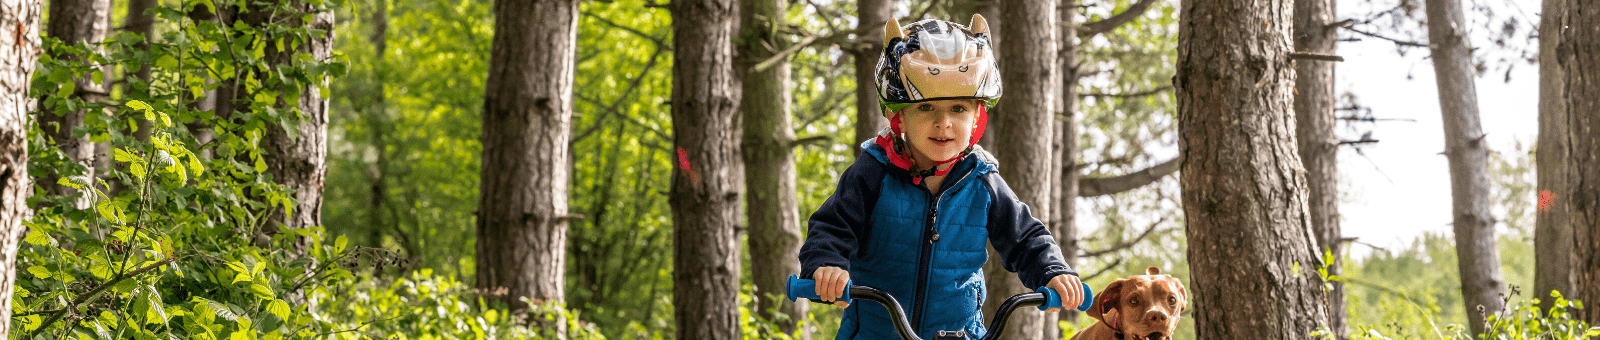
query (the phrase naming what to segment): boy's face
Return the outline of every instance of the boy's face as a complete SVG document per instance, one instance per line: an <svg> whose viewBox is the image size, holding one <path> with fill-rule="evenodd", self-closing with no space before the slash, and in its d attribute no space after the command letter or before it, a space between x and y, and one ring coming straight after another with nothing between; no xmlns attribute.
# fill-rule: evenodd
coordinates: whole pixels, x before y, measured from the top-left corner
<svg viewBox="0 0 1600 340"><path fill-rule="evenodd" d="M901 124L913 156L919 165L923 167L957 156L969 146L971 136L976 124L979 101L972 99L957 99L953 100L941 100L918 103L907 107L897 114L903 115Z"/></svg>

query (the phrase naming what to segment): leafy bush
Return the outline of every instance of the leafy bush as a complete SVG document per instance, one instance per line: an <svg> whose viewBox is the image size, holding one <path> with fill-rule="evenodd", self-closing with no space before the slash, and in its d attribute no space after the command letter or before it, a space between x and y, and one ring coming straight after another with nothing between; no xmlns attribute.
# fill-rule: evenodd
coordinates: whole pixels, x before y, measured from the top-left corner
<svg viewBox="0 0 1600 340"><path fill-rule="evenodd" d="M1550 295L1555 301L1548 313L1542 312L1538 305L1540 299L1520 300L1510 304L1511 298L1507 298L1507 309L1499 313L1487 315L1485 319L1485 332L1475 337L1471 335L1468 327L1458 324L1450 324L1441 329L1432 321L1437 313L1437 307L1433 308L1432 314L1422 315L1429 320L1428 327L1421 331L1440 339L1586 339L1600 337L1600 327L1592 327L1576 317L1568 310L1584 308L1580 301L1566 300L1556 291L1552 291ZM1383 334L1384 326L1359 325L1352 327L1351 339L1387 340L1392 338ZM1520 295L1520 290L1512 285L1511 290L1512 296ZM1400 332L1399 325L1390 325L1388 329Z"/></svg>

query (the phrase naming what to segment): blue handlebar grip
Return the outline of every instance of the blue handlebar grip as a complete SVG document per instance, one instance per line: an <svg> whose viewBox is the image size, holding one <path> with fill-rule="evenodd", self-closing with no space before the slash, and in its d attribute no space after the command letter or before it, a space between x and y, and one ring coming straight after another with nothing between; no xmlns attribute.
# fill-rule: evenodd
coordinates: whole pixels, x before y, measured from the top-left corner
<svg viewBox="0 0 1600 340"><path fill-rule="evenodd" d="M1042 311L1051 308L1062 308L1062 303L1060 295L1054 290L1047 287L1039 287L1036 291L1044 294L1047 300L1045 304L1038 306L1038 309ZM1093 291L1087 283L1081 283L1084 297L1082 303L1075 309L1079 311L1086 311L1090 309L1093 303Z"/></svg>
<svg viewBox="0 0 1600 340"><path fill-rule="evenodd" d="M787 297L792 301L802 298L809 299L821 299L816 293L815 280L805 279L799 279L796 275L792 275L788 278L787 285ZM839 301L849 303L853 303L849 295L849 287L853 281L847 281L846 286Z"/></svg>

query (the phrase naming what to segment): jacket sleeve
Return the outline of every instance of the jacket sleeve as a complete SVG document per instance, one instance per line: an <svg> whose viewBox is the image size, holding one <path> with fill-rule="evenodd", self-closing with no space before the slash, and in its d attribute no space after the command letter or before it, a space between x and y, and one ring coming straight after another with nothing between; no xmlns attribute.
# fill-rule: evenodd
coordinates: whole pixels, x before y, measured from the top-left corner
<svg viewBox="0 0 1600 340"><path fill-rule="evenodd" d="M883 165L866 152L862 152L854 164L841 175L835 192L809 218L807 238L798 255L801 265L801 277L809 279L817 268L830 266L850 270L850 260L867 240L871 227L870 218L881 187L885 169Z"/></svg>
<svg viewBox="0 0 1600 340"><path fill-rule="evenodd" d="M1043 286L1053 277L1063 274L1079 275L1065 263L1058 245L1043 223L1031 215L1029 208L1017 198L1015 194L997 173L988 173L982 177L993 198L989 212L988 225L991 244L1002 257L1002 264L1006 270L1017 273L1023 284L1034 289Z"/></svg>

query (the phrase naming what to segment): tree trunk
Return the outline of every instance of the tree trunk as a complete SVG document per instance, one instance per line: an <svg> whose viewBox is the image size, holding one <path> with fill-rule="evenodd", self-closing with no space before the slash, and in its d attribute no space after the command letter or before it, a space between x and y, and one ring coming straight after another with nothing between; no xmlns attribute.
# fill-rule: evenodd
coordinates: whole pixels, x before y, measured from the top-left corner
<svg viewBox="0 0 1600 340"><path fill-rule="evenodd" d="M28 92L35 69L41 43L38 32L41 7L39 1L23 0L0 0L0 262L0 301L0 305L11 306L16 269L16 257L20 240L27 229L21 223L32 214L25 200L32 195L32 185L28 172L27 121L31 99ZM9 338L11 314L11 308L0 308L0 338Z"/></svg>
<svg viewBox="0 0 1600 340"><path fill-rule="evenodd" d="M1452 192L1453 224L1464 305L1473 334L1482 333L1484 315L1498 312L1503 306L1502 296L1505 292L1490 209L1486 162L1488 153L1480 126L1472 60L1464 29L1466 23L1458 0L1427 0L1426 5L1429 37L1444 125L1445 154L1449 161Z"/></svg>
<svg viewBox="0 0 1600 340"><path fill-rule="evenodd" d="M1252 7L1250 2L1224 0L1184 0L1181 7L1176 86L1181 157L1180 182L1187 229L1191 292L1197 339L1310 339L1309 334L1327 323L1327 307L1322 302L1321 281L1314 272L1320 261L1307 207L1306 179L1296 151L1291 102L1294 73L1289 56L1291 49L1291 1L1268 2Z"/></svg>
<svg viewBox="0 0 1600 340"><path fill-rule="evenodd" d="M732 40L737 26L738 4L733 0L708 0L704 1L673 1L668 5L672 11L674 52L671 110L676 163L669 198L674 223L674 311L677 339L731 340L740 338L738 303L740 261L736 225L739 221L739 175L741 119L739 115L740 89L734 68Z"/></svg>
<svg viewBox="0 0 1600 340"><path fill-rule="evenodd" d="M523 298L532 299L535 303L545 300L563 300L568 213L568 142L572 118L578 7L577 0L542 1L498 0L495 4L495 30L483 114L483 160L477 228L477 288L491 292L493 300L519 310L526 308Z"/></svg>
<svg viewBox="0 0 1600 340"><path fill-rule="evenodd" d="M274 181L290 189L298 203L291 212L273 214L275 223L286 229L296 229L320 225L322 199L327 168L326 164L328 112L328 98L320 89L328 84L307 84L302 88L297 105L301 121L296 127L298 131L292 135L279 124L267 124L264 157ZM302 22L310 29L325 30L325 35L311 38L309 42L302 44L299 51L275 51L269 47L266 59L286 65L290 57L297 52L305 52L318 61L328 60L332 53L334 25L332 11L321 11L309 2L295 1L296 8L311 16L311 22Z"/></svg>
<svg viewBox="0 0 1600 340"><path fill-rule="evenodd" d="M95 45L103 41L107 33L110 0L51 0L49 7L48 35L70 45L89 44L91 53L100 53L103 49ZM53 147L57 148L69 159L85 168L82 177L92 181L95 177L94 158L96 150L88 135L73 137L75 128L83 125L87 109L68 110L64 108L44 107L38 119L40 128L44 131ZM71 95L71 100L103 101L106 93L104 82L96 83L91 74L83 74L72 78L76 89ZM46 172L39 183L49 194L59 196L76 194L78 190L59 184L59 180L64 174ZM81 57L67 55L61 51L48 51L54 58L89 63ZM96 199L91 195L82 195L74 202L78 209L86 208Z"/></svg>
<svg viewBox="0 0 1600 340"><path fill-rule="evenodd" d="M1054 122L1060 83L1060 69L1055 64L1059 52L1056 38L1058 33L1056 0L1004 0L999 2L1001 20L999 34L1006 40L1018 43L996 45L1002 74L1008 89L1003 100L1006 110L1002 113L989 115L993 141L1000 172L1023 203L1032 208L1032 215L1042 221L1051 221L1051 183L1055 176L1052 165ZM1030 292L1036 287L1025 287L1015 273L1004 270L998 255L990 246L991 260L986 264L988 299L984 303L985 315L994 315L1000 304L1012 295ZM1009 339L1042 339L1046 325L1054 326L1055 318L1045 318L1042 313L1021 312L1011 315L1004 333L998 338Z"/></svg>
<svg viewBox="0 0 1600 340"><path fill-rule="evenodd" d="M1328 275L1342 275L1342 252L1340 219L1338 211L1338 177L1336 157L1339 143L1334 133L1336 100L1334 72L1335 64L1331 61L1301 59L1295 62L1296 75L1293 107L1296 114L1296 137L1300 159L1304 164L1309 192L1307 199L1310 215L1310 224L1322 248L1317 253L1327 251L1334 255L1334 262L1328 264ZM1338 37L1333 23L1338 20L1333 0L1294 0L1294 51L1333 55ZM1348 328L1346 323L1343 282L1334 280L1332 290L1326 292L1329 328L1336 339L1348 339Z"/></svg>
<svg viewBox="0 0 1600 340"><path fill-rule="evenodd" d="M1557 48L1561 42L1561 26L1565 10L1564 0L1544 0L1538 33L1540 50L1538 63L1540 71L1539 130L1535 157L1537 180L1540 198L1536 217L1535 238L1536 259L1533 298L1539 298L1540 311L1548 311L1554 302L1549 293L1558 290L1563 296L1573 297L1575 282L1573 274L1573 229L1568 181L1573 175L1567 172L1571 163L1568 119L1564 94L1566 83Z"/></svg>
<svg viewBox="0 0 1600 340"><path fill-rule="evenodd" d="M1058 6L1059 10L1058 19L1061 23L1057 33L1059 51L1055 65L1060 67L1061 86L1057 100L1056 115L1053 120L1055 127L1053 141L1052 170L1056 175L1051 190L1052 203L1049 227L1062 251L1064 261L1075 269L1082 270L1077 262L1079 249L1075 219L1075 203L1079 193L1079 178L1076 166L1078 148L1077 141L1078 122L1076 112L1077 87L1079 78L1077 74L1078 62L1076 53L1078 45L1076 16L1078 0L1063 0ZM1070 309L1061 312L1056 320L1076 324L1081 313ZM1045 326L1044 338L1061 339L1060 328L1053 322Z"/></svg>
<svg viewBox="0 0 1600 340"><path fill-rule="evenodd" d="M773 56L776 51L788 47L789 43L777 35L776 28L785 24L785 2L781 0L742 0L740 12L744 42L738 46L738 73L742 73L742 100L740 106L743 117L743 155L748 223L750 232L748 236L758 313L769 320L776 320L771 312L775 309L791 318L777 322L784 333L794 334L797 329L795 321L804 319L808 310L805 301L794 302L785 298L788 276L800 272L800 264L795 256L799 251L801 238L795 188L796 172L793 150L794 135L790 125L789 62L783 60L762 71L752 70L753 66ZM801 333L800 339L810 339L807 333Z"/></svg>
<svg viewBox="0 0 1600 340"><path fill-rule="evenodd" d="M1573 274L1576 278L1575 299L1587 303L1580 317L1591 324L1600 324L1600 253L1600 81L1600 14L1600 4L1585 0L1567 0L1560 32L1561 41L1556 51L1564 76L1565 90L1562 96L1565 105L1567 132L1566 137L1570 143L1569 159L1564 168L1567 183L1562 193L1556 194L1555 200L1570 199L1569 221L1574 235L1574 251Z"/></svg>
<svg viewBox="0 0 1600 340"><path fill-rule="evenodd" d="M390 225L383 217L385 211L389 211L387 178L388 180L387 143L385 137L391 132L389 126L391 125L387 108L385 87L388 70L391 66L385 63L387 44L386 40L388 27L387 12L387 0L376 0L371 15L373 30L369 40L373 47L373 64L378 66L373 73L373 82L367 90L369 97L365 115L368 127L371 131L369 137L370 147L375 155L373 166L372 183L369 188L368 233L368 245L375 247L383 247L383 235L386 230L395 230L400 235L399 225ZM421 255L410 242L399 242L405 245L408 259L418 259Z"/></svg>
<svg viewBox="0 0 1600 340"><path fill-rule="evenodd" d="M857 144L875 137L887 124L877 91L875 75L878 61L883 53L884 45L880 38L883 34L882 29L891 17L892 3L888 0L857 0L858 20L857 32L864 32L857 35L866 46L852 50L855 66L857 113L855 137L849 147L857 156L861 151Z"/></svg>

